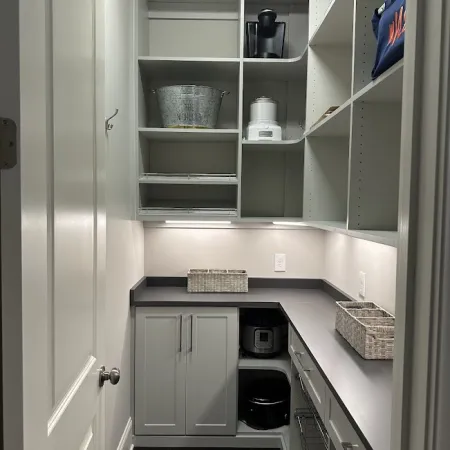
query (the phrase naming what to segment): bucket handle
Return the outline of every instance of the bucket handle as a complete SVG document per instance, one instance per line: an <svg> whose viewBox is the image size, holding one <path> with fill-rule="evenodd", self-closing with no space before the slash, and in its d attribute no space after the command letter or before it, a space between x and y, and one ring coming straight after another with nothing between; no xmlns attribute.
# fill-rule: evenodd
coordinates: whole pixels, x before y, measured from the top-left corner
<svg viewBox="0 0 450 450"><path fill-rule="evenodd" d="M231 93L228 91L222 91L221 93L221 97L222 99L225 95L229 95Z"/></svg>

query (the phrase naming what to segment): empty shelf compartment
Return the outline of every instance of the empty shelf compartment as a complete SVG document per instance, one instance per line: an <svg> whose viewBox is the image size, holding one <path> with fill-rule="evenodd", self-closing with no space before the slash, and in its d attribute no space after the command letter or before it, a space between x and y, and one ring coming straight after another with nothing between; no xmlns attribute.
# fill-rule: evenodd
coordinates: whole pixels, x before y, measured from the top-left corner
<svg viewBox="0 0 450 450"><path fill-rule="evenodd" d="M172 209L179 210L197 210L204 211L209 209L218 213L222 212L223 215L233 215L233 211L237 209L237 186L222 185L210 185L154 184L140 184L141 208L153 208L145 210L150 214L152 211Z"/></svg>

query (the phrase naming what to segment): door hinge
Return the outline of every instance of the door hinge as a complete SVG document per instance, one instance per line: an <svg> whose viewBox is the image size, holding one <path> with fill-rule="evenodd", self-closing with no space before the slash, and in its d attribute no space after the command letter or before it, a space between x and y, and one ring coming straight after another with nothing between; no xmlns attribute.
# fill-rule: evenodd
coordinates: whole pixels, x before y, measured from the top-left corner
<svg viewBox="0 0 450 450"><path fill-rule="evenodd" d="M13 120L5 118L0 118L0 169L10 169L17 165L17 128L16 124Z"/></svg>

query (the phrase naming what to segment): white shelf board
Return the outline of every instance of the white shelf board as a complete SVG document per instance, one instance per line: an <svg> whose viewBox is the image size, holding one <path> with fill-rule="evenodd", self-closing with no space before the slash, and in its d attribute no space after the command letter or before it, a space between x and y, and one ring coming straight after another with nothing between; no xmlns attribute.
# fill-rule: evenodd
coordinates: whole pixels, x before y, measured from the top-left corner
<svg viewBox="0 0 450 450"><path fill-rule="evenodd" d="M275 358L262 358L240 357L239 360L239 369L266 370L272 370L282 372L286 375L290 384L291 381L291 358L288 352L286 352Z"/></svg>
<svg viewBox="0 0 450 450"><path fill-rule="evenodd" d="M225 174L221 175L191 174L179 174L175 175L169 174L144 174L146 173L140 175L139 182L141 184L167 184L171 185L176 184L187 185L185 184L202 185L238 185L238 180L236 175L229 175Z"/></svg>
<svg viewBox="0 0 450 450"><path fill-rule="evenodd" d="M304 147L304 137L299 139L278 141L254 141L242 140L243 150L253 150L260 151L262 150L279 152L288 151L303 151Z"/></svg>
<svg viewBox="0 0 450 450"><path fill-rule="evenodd" d="M287 425L274 429L268 430L257 430L250 427L240 420L237 427L237 435L250 435L273 436L284 436L287 432L288 434L289 426Z"/></svg>
<svg viewBox="0 0 450 450"><path fill-rule="evenodd" d="M302 79L306 79L307 67L307 47L300 56L294 58L284 59L258 58L244 58L244 80L271 81L290 81Z"/></svg>
<svg viewBox="0 0 450 450"><path fill-rule="evenodd" d="M316 228L321 229L327 231L335 232L344 233L346 234L347 230L347 227L346 222L340 221L306 221L305 223L310 226Z"/></svg>
<svg viewBox="0 0 450 450"><path fill-rule="evenodd" d="M350 132L350 126L351 106L352 99L347 100L347 101L331 114L312 126L305 134L308 137L342 137L349 136Z"/></svg>
<svg viewBox="0 0 450 450"><path fill-rule="evenodd" d="M382 74L376 79L363 88L353 96L353 101L373 103L402 102L403 74L404 61L401 60Z"/></svg>
<svg viewBox="0 0 450 450"><path fill-rule="evenodd" d="M239 130L235 129L196 129L174 128L139 128L138 130L141 135L150 140L155 141L178 142L237 142L239 133Z"/></svg>
<svg viewBox="0 0 450 450"><path fill-rule="evenodd" d="M352 237L369 241L382 244L393 247L397 247L398 243L398 231L390 231L368 230L348 230L347 234Z"/></svg>
<svg viewBox="0 0 450 450"><path fill-rule="evenodd" d="M146 56L137 58L141 73L145 79L170 80L178 80L181 78L187 80L210 81L233 81L238 82L240 58L200 58L182 57L178 58L166 57L155 57Z"/></svg>
<svg viewBox="0 0 450 450"><path fill-rule="evenodd" d="M328 9L322 21L311 38L309 42L311 46L320 45L352 45L353 23L353 1L347 0L332 0Z"/></svg>
<svg viewBox="0 0 450 450"><path fill-rule="evenodd" d="M170 208L154 207L150 208L146 207L142 207L138 209L138 218L141 220L156 220L160 221L169 220L231 220L237 217L237 209L231 208Z"/></svg>
<svg viewBox="0 0 450 450"><path fill-rule="evenodd" d="M398 232L394 231L368 230L348 230L345 222L325 221L307 221L305 223L312 227L331 232L334 232L342 234L355 238L373 242L393 247L397 247L398 241Z"/></svg>

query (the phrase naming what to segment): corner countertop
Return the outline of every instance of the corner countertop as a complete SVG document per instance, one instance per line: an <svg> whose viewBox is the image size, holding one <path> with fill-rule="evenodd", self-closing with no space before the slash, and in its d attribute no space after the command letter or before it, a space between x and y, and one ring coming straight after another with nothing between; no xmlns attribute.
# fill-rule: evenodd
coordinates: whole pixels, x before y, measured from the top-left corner
<svg viewBox="0 0 450 450"><path fill-rule="evenodd" d="M335 330L335 299L319 288L324 284L319 280L305 280L304 286L314 286L314 289L296 288L250 288L247 294L189 294L185 287L156 287L147 286L147 282L144 278L130 292L131 306L193 306L206 305L243 307L250 306L280 307L283 311L314 359L331 390L343 408L368 450L390 450L390 442L392 399L392 361L371 361L362 359Z"/></svg>

